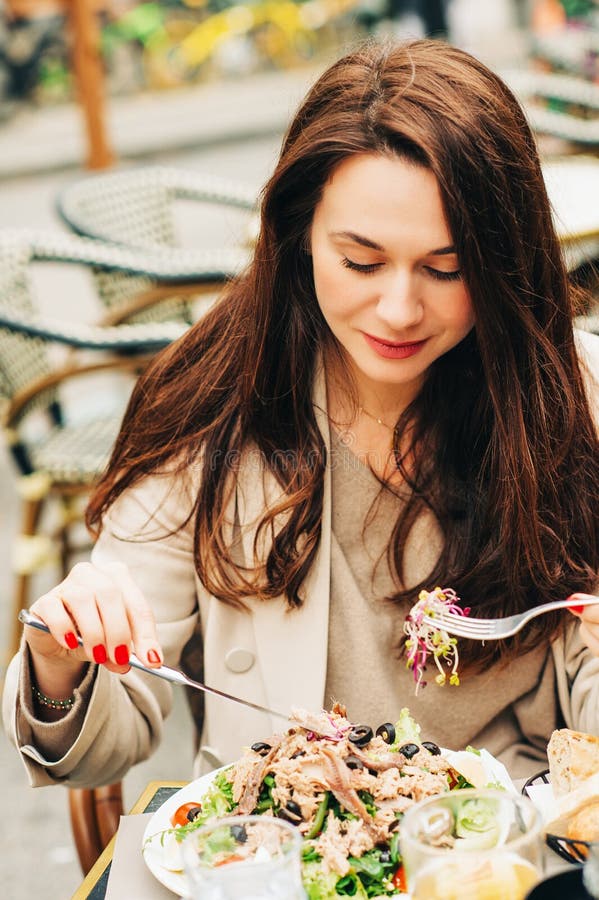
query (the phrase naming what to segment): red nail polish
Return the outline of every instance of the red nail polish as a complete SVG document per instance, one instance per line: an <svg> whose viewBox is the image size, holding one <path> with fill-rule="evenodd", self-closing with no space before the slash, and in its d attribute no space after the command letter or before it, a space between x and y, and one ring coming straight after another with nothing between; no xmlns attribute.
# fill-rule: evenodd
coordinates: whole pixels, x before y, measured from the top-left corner
<svg viewBox="0 0 599 900"><path fill-rule="evenodd" d="M94 660L98 664L102 664L106 662L107 658L107 654L105 646L103 644L99 644L94 646L92 651Z"/></svg>
<svg viewBox="0 0 599 900"><path fill-rule="evenodd" d="M575 614L582 614L584 610L585 606L570 606L569 605L568 610Z"/></svg>
<svg viewBox="0 0 599 900"><path fill-rule="evenodd" d="M155 649L150 649L147 653L147 658L150 663L157 664L161 663L160 657L158 653Z"/></svg>
<svg viewBox="0 0 599 900"><path fill-rule="evenodd" d="M76 635L72 632L67 632L64 636L64 640L70 649L77 649L78 645L78 641Z"/></svg>
<svg viewBox="0 0 599 900"><path fill-rule="evenodd" d="M129 648L125 645L120 645L115 648L114 654L116 663L122 666L128 665L129 661Z"/></svg>

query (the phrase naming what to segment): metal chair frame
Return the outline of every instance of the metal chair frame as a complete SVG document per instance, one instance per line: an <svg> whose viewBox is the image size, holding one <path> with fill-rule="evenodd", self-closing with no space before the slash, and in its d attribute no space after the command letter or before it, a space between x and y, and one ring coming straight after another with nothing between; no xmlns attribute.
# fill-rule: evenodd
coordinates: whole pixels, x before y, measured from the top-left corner
<svg viewBox="0 0 599 900"><path fill-rule="evenodd" d="M0 423L17 471L18 488L22 501L20 545L25 548L16 575L9 657L16 652L21 635L16 612L28 605L31 576L50 557L65 575L75 548L71 540L71 527L82 518L76 508L77 499L88 492L99 470L106 464L119 425L116 416L100 423L102 442L94 447L93 466L76 445L71 448L76 458L67 460L64 444L56 459L57 465L40 466L40 461L54 437L64 435L70 424L65 422L58 389L75 378L108 371L128 372L137 376L156 352L181 336L189 326L184 320L116 325L95 325L67 322L41 314L28 276L31 263L49 261L86 266L108 274L118 272L130 277L151 277L162 290L213 291L240 268L238 253L180 255L176 268L167 253L134 251L57 233L14 229L0 230ZM116 829L123 809L121 783L100 788L69 790L69 804L73 834L82 870L87 873ZM60 520L55 534L40 533L42 514L50 503L59 504ZM25 428L33 412L45 420L44 435L33 444ZM52 344L71 349L64 362L53 365L45 352ZM70 434L78 436L77 427Z"/></svg>

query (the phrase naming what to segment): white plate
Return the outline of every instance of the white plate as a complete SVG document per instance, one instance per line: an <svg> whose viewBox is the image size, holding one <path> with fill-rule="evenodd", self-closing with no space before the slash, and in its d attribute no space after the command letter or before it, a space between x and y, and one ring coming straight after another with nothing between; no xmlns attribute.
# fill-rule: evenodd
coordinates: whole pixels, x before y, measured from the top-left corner
<svg viewBox="0 0 599 900"><path fill-rule="evenodd" d="M186 881L182 871L173 871L164 865L175 858L171 855L172 845L165 850L161 845L158 836L152 842L148 840L171 827L170 817L181 804L188 802L200 802L216 775L221 769L217 769L192 782L172 795L154 814L145 829L142 846L145 863L158 881L179 897L184 896L186 889ZM484 771L488 781L498 782L508 791L515 792L515 788L504 766L486 751L482 749L481 754ZM458 761L461 754L455 754L455 764L452 760L453 751L442 750L443 754L459 770Z"/></svg>
<svg viewBox="0 0 599 900"><path fill-rule="evenodd" d="M168 889L179 897L183 896L186 892L187 887L185 877L181 871L172 871L164 866L165 859L164 850L161 846L159 836L152 841L151 838L171 827L170 816L185 802L200 802L216 775L222 769L217 769L197 779L174 793L153 815L148 823L143 836L142 849L144 861L156 879Z"/></svg>

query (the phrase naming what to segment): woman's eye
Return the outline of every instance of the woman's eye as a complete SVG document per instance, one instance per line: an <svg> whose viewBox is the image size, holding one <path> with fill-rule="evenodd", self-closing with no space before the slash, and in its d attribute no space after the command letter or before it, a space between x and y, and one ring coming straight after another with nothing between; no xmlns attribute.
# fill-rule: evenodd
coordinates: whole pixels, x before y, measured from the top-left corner
<svg viewBox="0 0 599 900"><path fill-rule="evenodd" d="M438 270L428 266L423 267L428 274L435 279L441 281L456 281L461 279L462 275L461 270L450 271Z"/></svg>
<svg viewBox="0 0 599 900"><path fill-rule="evenodd" d="M361 264L353 261L346 257L343 257L342 262L343 266L351 270L359 272L363 274L368 274L374 272L380 267L381 263Z"/></svg>

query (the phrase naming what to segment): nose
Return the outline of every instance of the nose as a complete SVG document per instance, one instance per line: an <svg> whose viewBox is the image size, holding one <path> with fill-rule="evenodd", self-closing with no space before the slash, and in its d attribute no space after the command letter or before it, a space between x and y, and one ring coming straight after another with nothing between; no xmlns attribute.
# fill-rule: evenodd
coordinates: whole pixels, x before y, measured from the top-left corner
<svg viewBox="0 0 599 900"><path fill-rule="evenodd" d="M424 309L418 286L418 280L411 271L403 269L393 273L381 285L377 303L377 313L381 320L388 326L390 330L399 331L418 324L422 321Z"/></svg>

